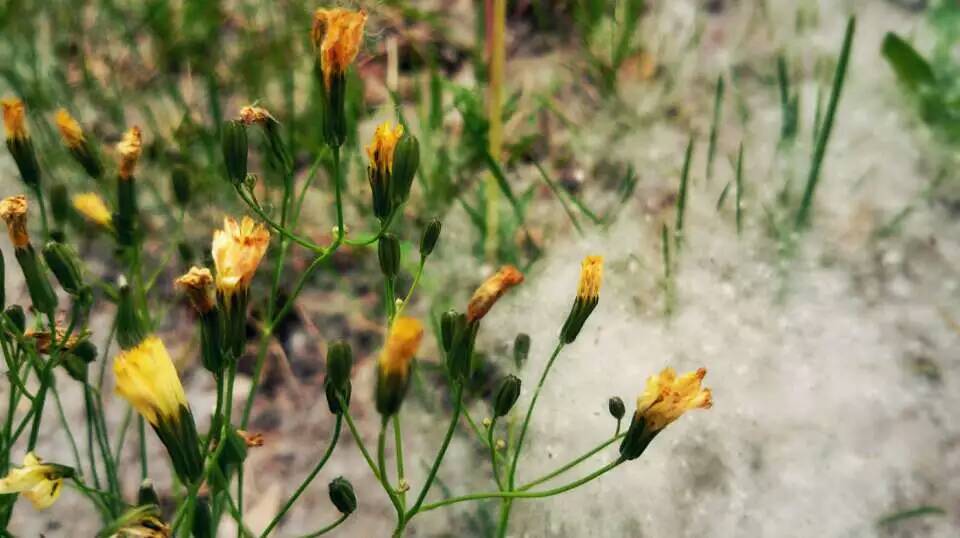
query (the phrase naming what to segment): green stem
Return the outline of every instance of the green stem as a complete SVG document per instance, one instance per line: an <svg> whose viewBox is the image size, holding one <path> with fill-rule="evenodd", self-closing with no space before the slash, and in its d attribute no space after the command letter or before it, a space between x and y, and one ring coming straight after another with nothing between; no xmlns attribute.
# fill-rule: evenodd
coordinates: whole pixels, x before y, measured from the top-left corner
<svg viewBox="0 0 960 538"><path fill-rule="evenodd" d="M404 519L408 521L419 512L427 494L435 478L457 426L463 405L463 389L462 385L457 385L455 389L455 405L453 415L444 439L431 468L426 481L416 501L413 506L407 513Z"/></svg>
<svg viewBox="0 0 960 538"><path fill-rule="evenodd" d="M516 471L519 459L525 438L533 412L546 378L560 352L564 346L563 342L558 342L542 373L526 413L521 429L508 476L508 485L511 490L514 488L516 480Z"/></svg>
<svg viewBox="0 0 960 538"><path fill-rule="evenodd" d="M617 441L623 438L626 434L619 434L595 447L586 453L576 458L570 462L547 474L515 489L518 491L526 491L559 475L571 469Z"/></svg>
<svg viewBox="0 0 960 538"><path fill-rule="evenodd" d="M386 472L385 457L385 441L388 418L384 417L382 421L378 436L377 457L378 470L381 478L381 482L396 510L398 519L398 526L403 519L404 511L397 496L396 491L390 483Z"/></svg>
<svg viewBox="0 0 960 538"><path fill-rule="evenodd" d="M350 514L344 514L339 518L335 522L312 533L303 536L300 538L314 538L321 535L326 533L336 528L348 518Z"/></svg>
<svg viewBox="0 0 960 538"><path fill-rule="evenodd" d="M496 484L497 484L498 490L503 490L503 484L501 480L497 459L496 448L494 441L494 431L497 417L494 417L491 421L488 431L487 438L487 444L489 447L492 468Z"/></svg>
<svg viewBox="0 0 960 538"><path fill-rule="evenodd" d="M393 415L393 422L396 464L399 493L401 505L405 510L406 502L406 492L403 448L401 426L399 413Z"/></svg>
<svg viewBox="0 0 960 538"><path fill-rule="evenodd" d="M55 402L62 427L66 434L74 459L77 469L82 471L82 466L80 454L75 438L70 427L70 424L65 414L56 384L56 380L52 378L51 385L51 389L53 393Z"/></svg>

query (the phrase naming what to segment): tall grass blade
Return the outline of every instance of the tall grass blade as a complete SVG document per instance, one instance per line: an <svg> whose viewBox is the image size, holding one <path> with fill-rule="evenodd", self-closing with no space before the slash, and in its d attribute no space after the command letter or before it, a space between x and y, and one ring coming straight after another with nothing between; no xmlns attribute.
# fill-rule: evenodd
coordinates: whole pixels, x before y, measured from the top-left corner
<svg viewBox="0 0 960 538"><path fill-rule="evenodd" d="M680 250L683 240L685 211L687 199L690 167L691 163L694 146L694 138L691 134L686 150L676 205L676 220L674 234L675 232L677 250Z"/></svg>
<svg viewBox="0 0 960 538"><path fill-rule="evenodd" d="M708 184L712 178L713 172L713 166L716 150L718 128L722 117L722 111L725 88L724 78L721 74L717 80L715 93L712 123L710 131L708 149L706 169L706 180Z"/></svg>

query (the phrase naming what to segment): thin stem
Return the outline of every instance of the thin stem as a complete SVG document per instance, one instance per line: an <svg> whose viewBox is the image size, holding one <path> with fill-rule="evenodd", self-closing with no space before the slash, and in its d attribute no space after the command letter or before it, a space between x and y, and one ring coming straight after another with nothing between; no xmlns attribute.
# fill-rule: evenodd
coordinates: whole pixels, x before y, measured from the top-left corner
<svg viewBox="0 0 960 538"><path fill-rule="evenodd" d="M377 463L382 485L387 492L394 507L397 512L398 521L402 521L404 512L397 495L396 491L390 483L386 470L385 457L385 441L387 425L389 421L385 416L382 421L378 436L377 453Z"/></svg>
<svg viewBox="0 0 960 538"><path fill-rule="evenodd" d="M458 384L455 388L455 405L454 412L444 439L431 468L426 481L414 505L407 513L405 520L408 520L418 513L435 478L457 426L462 408L463 401L462 397L463 393L463 386Z"/></svg>
<svg viewBox="0 0 960 538"><path fill-rule="evenodd" d="M147 452L147 437L145 427L145 421L142 416L137 416L138 430L139 447L140 463L140 467L141 481L147 478L149 474L149 468Z"/></svg>
<svg viewBox="0 0 960 538"><path fill-rule="evenodd" d="M350 514L344 514L339 518L335 522L312 533L303 536L300 538L314 538L321 535L326 533L336 528L348 518Z"/></svg>
<svg viewBox="0 0 960 538"><path fill-rule="evenodd" d="M343 404L343 400L341 398L341 405L344 410L345 408L343 415L354 438L368 466L378 481L382 481L376 465L371 457L358 432L351 415Z"/></svg>
<svg viewBox="0 0 960 538"><path fill-rule="evenodd" d="M336 420L332 439L326 450L320 459L308 475L296 490L261 534L261 538L266 538L274 528L278 525L280 521L314 479L325 464L332 454L337 444L342 428L343 416L338 414Z"/></svg>
<svg viewBox="0 0 960 538"><path fill-rule="evenodd" d="M542 477L541 477L515 489L518 491L525 491L550 480L555 477L578 465L587 459L619 440L623 438L625 434L619 434L595 447L586 453Z"/></svg>
<svg viewBox="0 0 960 538"><path fill-rule="evenodd" d="M74 459L77 469L82 471L81 458L77 444L65 414L56 384L55 379L51 379L51 387L61 424L66 434Z"/></svg>
<svg viewBox="0 0 960 538"><path fill-rule="evenodd" d="M494 431L497 419L495 416L491 421L488 431L487 444L489 447L492 468L495 480L499 490L503 491L503 484L501 480L497 459L496 448L494 441Z"/></svg>
<svg viewBox="0 0 960 538"><path fill-rule="evenodd" d="M525 438L533 412L546 378L560 352L564 346L562 341L557 344L542 373L526 413L521 429L508 476L509 489L513 489L515 485L516 470Z"/></svg>
<svg viewBox="0 0 960 538"><path fill-rule="evenodd" d="M393 415L393 423L395 450L396 464L398 484L401 506L405 508L406 504L406 494L402 434L399 413Z"/></svg>

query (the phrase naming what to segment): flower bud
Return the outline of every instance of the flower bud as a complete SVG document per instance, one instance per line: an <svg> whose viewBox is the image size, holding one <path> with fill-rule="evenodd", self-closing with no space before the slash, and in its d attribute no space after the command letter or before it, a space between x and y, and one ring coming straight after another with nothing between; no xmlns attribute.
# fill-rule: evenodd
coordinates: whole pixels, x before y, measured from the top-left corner
<svg viewBox="0 0 960 538"><path fill-rule="evenodd" d="M280 130L280 124L266 108L255 106L244 106L240 112L240 121L246 125L257 124L262 128L266 139L270 157L277 168L283 172L284 177L288 178L292 169L293 163L282 137Z"/></svg>
<svg viewBox="0 0 960 538"><path fill-rule="evenodd" d="M13 304L6 308L3 313L21 335L25 332L26 324L26 317L23 308L17 304Z"/></svg>
<svg viewBox="0 0 960 538"><path fill-rule="evenodd" d="M348 67L354 60L360 48L367 16L364 11L350 11L342 8L326 9L321 8L315 11L311 34L311 40L316 50L317 68L322 80L320 86L323 103L322 109L323 113L322 121L324 141L331 147L340 147L346 139L346 120L345 109L346 81L345 74Z"/></svg>
<svg viewBox="0 0 960 538"><path fill-rule="evenodd" d="M132 349L139 345L144 339L146 335L145 323L137 306L133 293L125 278L121 276L118 280L119 296L117 310L117 342L122 350Z"/></svg>
<svg viewBox="0 0 960 538"><path fill-rule="evenodd" d="M350 482L342 477L338 477L330 482L328 487L330 500L335 507L344 515L348 515L354 512L357 507L357 499L352 486Z"/></svg>
<svg viewBox="0 0 960 538"><path fill-rule="evenodd" d="M154 487L153 479L145 478L141 483L138 490L137 504L138 506L149 505L154 505L159 506L160 502L159 497Z"/></svg>
<svg viewBox="0 0 960 538"><path fill-rule="evenodd" d="M450 374L454 379L462 381L468 379L472 375L473 353L476 336L479 329L479 321L470 321L466 315L460 314L456 318L451 346L447 356L447 367Z"/></svg>
<svg viewBox="0 0 960 538"><path fill-rule="evenodd" d="M503 294L513 287L523 282L524 276L517 268L511 265L506 265L480 285L471 298L467 308L467 320L471 322L478 321L483 318Z"/></svg>
<svg viewBox="0 0 960 538"><path fill-rule="evenodd" d="M434 218L428 222L423 231L420 244L420 254L423 259L427 258L433 251L436 245L440 235L442 225L439 219Z"/></svg>
<svg viewBox="0 0 960 538"><path fill-rule="evenodd" d="M112 229L112 216L103 199L95 193L90 192L73 195L72 203L75 210L85 219L103 228Z"/></svg>
<svg viewBox="0 0 960 538"><path fill-rule="evenodd" d="M343 387L350 383L350 379L353 362L352 350L349 344L342 340L338 340L331 343L328 349L327 356L327 379L331 381L336 387Z"/></svg>
<svg viewBox="0 0 960 538"><path fill-rule="evenodd" d="M515 339L513 347L513 358L518 369L521 368L526 361L528 356L531 343L531 339L529 335L525 333L518 333Z"/></svg>
<svg viewBox="0 0 960 538"><path fill-rule="evenodd" d="M398 275L401 254L399 241L396 236L390 233L386 233L379 239L378 248L378 254L381 270L385 277L390 278L394 278Z"/></svg>
<svg viewBox="0 0 960 538"><path fill-rule="evenodd" d="M71 116L67 110L62 108L57 111L54 118L61 135L64 144L71 155L84 169L91 178L98 179L103 175L103 168L98 155L85 136L80 124Z"/></svg>
<svg viewBox="0 0 960 538"><path fill-rule="evenodd" d="M84 282L82 269L76 252L66 244L53 241L49 241L43 248L43 256L46 263L64 290L69 294L75 297L89 293L89 289Z"/></svg>
<svg viewBox="0 0 960 538"><path fill-rule="evenodd" d="M186 169L182 166L176 166L171 173L171 187L175 201L181 208L185 207L189 204L191 195L191 188L190 177Z"/></svg>
<svg viewBox="0 0 960 538"><path fill-rule="evenodd" d="M501 417L506 415L512 408L516 402L520 394L521 386L521 380L513 375L507 375L501 382L494 399L493 408L495 417Z"/></svg>
<svg viewBox="0 0 960 538"><path fill-rule="evenodd" d="M6 134L6 144L19 170L21 177L25 184L34 189L39 188L40 171L32 141L26 127L24 104L18 99L14 98L0 99Z"/></svg>
<svg viewBox="0 0 960 538"><path fill-rule="evenodd" d="M440 319L441 341L444 352L448 352L451 350L455 334L457 330L458 323L462 323L465 319L462 315L455 310L451 309L442 314Z"/></svg>
<svg viewBox="0 0 960 538"><path fill-rule="evenodd" d="M413 180L419 164L419 142L415 136L405 132L396 145L394 151L392 173L390 181L391 201L395 208L405 202L409 196Z"/></svg>
<svg viewBox="0 0 960 538"><path fill-rule="evenodd" d="M128 181L133 178L134 172L142 152L142 134L139 126L133 126L124 133L121 140L116 147L119 158L118 165L118 176L121 181Z"/></svg>
<svg viewBox="0 0 960 538"><path fill-rule="evenodd" d="M608 409L611 416L617 420L622 419L625 414L625 406L623 400L620 398L615 396L608 399Z"/></svg>
<svg viewBox="0 0 960 538"><path fill-rule="evenodd" d="M224 123L222 134L222 149L228 177L234 186L238 186L244 182L247 174L248 142L245 124L238 120L230 120Z"/></svg>
<svg viewBox="0 0 960 538"><path fill-rule="evenodd" d="M572 343L577 337L585 322L598 303L600 286L601 286L603 260L602 256L588 256L583 260L577 294L570 312L561 330L560 339L564 344Z"/></svg>
<svg viewBox="0 0 960 538"><path fill-rule="evenodd" d="M393 324L377 363L377 381L375 393L376 408L381 415L386 418L395 414L399 409L406 394L409 385L412 362L419 348L423 332L423 326L418 320L406 317L398 317Z"/></svg>

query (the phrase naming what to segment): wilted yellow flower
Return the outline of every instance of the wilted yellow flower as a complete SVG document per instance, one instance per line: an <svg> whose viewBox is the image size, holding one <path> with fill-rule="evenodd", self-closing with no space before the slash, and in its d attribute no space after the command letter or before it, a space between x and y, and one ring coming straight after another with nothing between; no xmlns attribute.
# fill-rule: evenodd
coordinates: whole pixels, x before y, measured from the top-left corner
<svg viewBox="0 0 960 538"><path fill-rule="evenodd" d="M0 494L7 494L22 493L33 505L38 510L42 510L52 505L58 497L62 489L63 478L73 474L70 468L54 464L44 464L32 451L25 456L21 467L10 470L6 477L0 479Z"/></svg>
<svg viewBox="0 0 960 538"><path fill-rule="evenodd" d="M83 131L80 125L70 114L66 109L62 108L55 113L55 122L61 134L64 143L68 148L73 149L79 148L84 143L84 136Z"/></svg>
<svg viewBox="0 0 960 538"><path fill-rule="evenodd" d="M405 379L409 372L411 362L419 348L423 333L423 325L418 319L407 317L399 317L393 323L385 345L378 362L381 375Z"/></svg>
<svg viewBox="0 0 960 538"><path fill-rule="evenodd" d="M598 298L602 280L603 256L591 255L583 259L577 295L580 299L587 300L597 300Z"/></svg>
<svg viewBox="0 0 960 538"><path fill-rule="evenodd" d="M388 121L378 126L375 131L373 138L366 149L370 162L370 166L377 169L381 173L388 172L392 172L394 156L394 151L397 143L403 135L403 126L399 124L394 126Z"/></svg>
<svg viewBox="0 0 960 538"><path fill-rule="evenodd" d="M72 203L75 209L86 219L104 228L110 228L112 225L112 215L102 198L95 193L89 192L74 195L72 199Z"/></svg>
<svg viewBox="0 0 960 538"><path fill-rule="evenodd" d="M27 329L24 334L25 338L32 339L38 353L45 354L50 354L52 341L50 331L37 331L33 329ZM59 348L68 350L72 350L83 340L89 336L89 331L83 331L71 334L64 344L64 339L67 330L62 327L56 327L56 342Z"/></svg>
<svg viewBox="0 0 960 538"><path fill-rule="evenodd" d="M130 508L125 512L112 524L112 528L117 530L108 538L168 538L172 535L170 527L160 519L159 506L148 504Z"/></svg>
<svg viewBox="0 0 960 538"><path fill-rule="evenodd" d="M9 237L15 248L23 248L27 246L30 240L27 228L27 213L28 205L27 198L23 195L16 195L3 199L0 203L0 216L5 222L7 226Z"/></svg>
<svg viewBox="0 0 960 538"><path fill-rule="evenodd" d="M176 424L180 421L181 413L189 409L187 401L177 372L166 348L161 340L152 334L136 346L123 352L115 358L113 367L116 380L116 391L125 399L154 427L158 428L162 422L166 424Z"/></svg>
<svg viewBox="0 0 960 538"><path fill-rule="evenodd" d="M502 267L497 273L487 279L474 293L467 306L467 321L472 322L478 320L485 316L499 298L508 290L523 281L524 276L517 268L511 265Z"/></svg>
<svg viewBox="0 0 960 538"><path fill-rule="evenodd" d="M644 393L637 400L637 414L643 418L645 431L657 432L678 418L688 410L698 408L709 408L712 404L712 395L709 388L701 388L701 383L707 372L704 367L677 377L674 370L668 367L658 374L648 378Z"/></svg>
<svg viewBox="0 0 960 538"><path fill-rule="evenodd" d="M15 139L22 140L27 138L28 134L25 122L25 110L23 102L16 98L4 98L0 103L2 110L5 129L7 139Z"/></svg>
<svg viewBox="0 0 960 538"><path fill-rule="evenodd" d="M213 277L209 269L193 266L187 273L179 277L175 281L175 285L185 292L189 298L195 309L201 313L209 312L215 305L213 294Z"/></svg>
<svg viewBox="0 0 960 538"><path fill-rule="evenodd" d="M359 50L367 17L364 11L352 11L342 8L326 9L320 8L315 11L311 34L312 40L320 59L325 85L329 91L333 76L343 74L354 60Z"/></svg>
<svg viewBox="0 0 960 538"><path fill-rule="evenodd" d="M224 229L214 231L212 246L212 255L216 270L216 286L219 291L228 297L236 292L248 289L251 281L269 245L270 235L263 225L244 215L239 224L232 217L224 217Z"/></svg>
<svg viewBox="0 0 960 538"><path fill-rule="evenodd" d="M138 126L134 126L125 132L121 140L116 146L119 157L119 175L121 179L130 179L132 176L142 151L142 138L141 131Z"/></svg>
<svg viewBox="0 0 960 538"><path fill-rule="evenodd" d="M239 116L240 121L247 125L251 125L255 123L262 123L271 120L276 122L275 118L270 113L267 109L257 106L245 106L241 108Z"/></svg>

